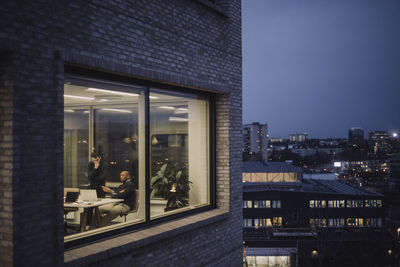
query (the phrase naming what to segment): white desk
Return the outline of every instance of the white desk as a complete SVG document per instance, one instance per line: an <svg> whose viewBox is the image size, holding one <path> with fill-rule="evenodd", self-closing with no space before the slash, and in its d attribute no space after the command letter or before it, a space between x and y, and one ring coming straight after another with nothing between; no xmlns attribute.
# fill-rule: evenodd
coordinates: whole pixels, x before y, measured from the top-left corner
<svg viewBox="0 0 400 267"><path fill-rule="evenodd" d="M100 217L99 206L106 205L106 204L123 202L124 200L123 199L103 198L93 202L80 202L80 201L72 203L64 203L64 211L67 212L72 211L76 211L80 208L84 209L80 222L80 232L84 232L86 230L87 218L89 210L89 208L94 208L95 212L95 216L97 224L97 226L100 225Z"/></svg>

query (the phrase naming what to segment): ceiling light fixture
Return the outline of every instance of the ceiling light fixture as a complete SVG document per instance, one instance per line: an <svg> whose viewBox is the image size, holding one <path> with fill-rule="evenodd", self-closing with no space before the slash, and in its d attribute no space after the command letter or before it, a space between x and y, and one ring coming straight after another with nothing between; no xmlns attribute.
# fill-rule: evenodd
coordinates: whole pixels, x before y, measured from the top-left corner
<svg viewBox="0 0 400 267"><path fill-rule="evenodd" d="M184 114L188 113L188 109L186 108L178 108L173 112L176 114Z"/></svg>
<svg viewBox="0 0 400 267"><path fill-rule="evenodd" d="M119 95L97 95L94 97L96 101L102 102L111 101L117 101L122 100L123 97Z"/></svg>
<svg viewBox="0 0 400 267"><path fill-rule="evenodd" d="M88 88L87 91L99 92L103 93L114 94L126 96L139 96L139 94L133 93L129 93L117 91L108 90L102 89L92 88Z"/></svg>
<svg viewBox="0 0 400 267"><path fill-rule="evenodd" d="M85 97L81 96L69 95L64 94L64 97L77 99L86 100L94 100L94 98L92 97Z"/></svg>
<svg viewBox="0 0 400 267"><path fill-rule="evenodd" d="M174 110L175 110L175 108L171 106L160 106L157 108L161 109Z"/></svg>
<svg viewBox="0 0 400 267"><path fill-rule="evenodd" d="M184 122L188 122L188 118L176 117L169 117L169 121Z"/></svg>
<svg viewBox="0 0 400 267"><path fill-rule="evenodd" d="M132 113L132 111L124 109L120 109L106 108L102 108L99 110L108 111L114 112L127 113Z"/></svg>

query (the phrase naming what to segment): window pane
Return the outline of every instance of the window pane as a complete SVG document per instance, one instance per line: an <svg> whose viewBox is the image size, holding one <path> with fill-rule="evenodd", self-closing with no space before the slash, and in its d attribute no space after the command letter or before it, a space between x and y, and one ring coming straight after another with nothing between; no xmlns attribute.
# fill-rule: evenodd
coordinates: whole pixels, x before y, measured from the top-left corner
<svg viewBox="0 0 400 267"><path fill-rule="evenodd" d="M64 111L64 187L67 188L77 187L82 184L87 183L87 178L86 174L87 170L87 164L89 157L89 109L79 109L65 108Z"/></svg>
<svg viewBox="0 0 400 267"><path fill-rule="evenodd" d="M94 132L95 140L94 144L95 150L102 153L104 158L109 164L109 176L107 180L108 183L120 183L119 175L122 170L127 170L132 174L133 180L136 186L138 185L138 152L137 148L138 144L138 111L137 107L121 106L113 106L105 108L99 107L94 110Z"/></svg>
<svg viewBox="0 0 400 267"><path fill-rule="evenodd" d="M208 126L209 108L209 101L199 96L185 93L167 93L161 90L150 89L150 131L151 153L151 174L150 189L151 193L150 208L151 219L164 215L210 204L209 195L209 130Z"/></svg>
<svg viewBox="0 0 400 267"><path fill-rule="evenodd" d="M68 226L66 231L67 239L90 235L93 229L110 230L130 224L144 221L145 215L145 157L145 134L144 130L145 106L144 90L138 87L126 86L103 83L77 78L72 78L64 86L64 180L65 190L80 191L79 197L72 208L70 203L65 203L64 208L67 212L66 221ZM101 164L97 168L90 155L93 151L98 152ZM90 199L83 195L83 189L89 189L94 190L94 198ZM104 191L102 186L109 188L109 192ZM119 212L113 212L117 208Z"/></svg>

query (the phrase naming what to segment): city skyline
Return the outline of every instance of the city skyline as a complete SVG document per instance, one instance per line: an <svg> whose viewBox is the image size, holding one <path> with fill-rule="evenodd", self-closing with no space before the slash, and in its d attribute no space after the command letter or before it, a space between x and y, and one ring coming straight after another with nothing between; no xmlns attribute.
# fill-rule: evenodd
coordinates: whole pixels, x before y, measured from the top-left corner
<svg viewBox="0 0 400 267"><path fill-rule="evenodd" d="M307 1L298 2L286 1L243 1L243 123L261 122L268 123L270 136L277 137L285 137L292 133L307 131L310 138L347 138L348 129L352 127L361 127L367 132L371 130L385 130L390 133L399 131L400 121L397 105L400 98L400 78L396 72L400 67L400 3L396 1L365 1L356 0L327 2Z"/></svg>
<svg viewBox="0 0 400 267"><path fill-rule="evenodd" d="M280 138L289 139L289 136L293 134L307 134L308 138L313 139L330 139L328 138L337 139L347 139L348 137L348 132L350 128L354 128L352 126L348 129L344 129L345 134L344 135L339 137L335 136L326 136L322 137L314 136L313 133L306 130L302 131L296 131L288 132L287 134L283 135L271 135L269 132L269 137L274 138ZM385 129L363 129L364 131L364 139L368 139L368 134L371 130L372 132L377 131L384 131L388 132L389 135L396 137L399 135L400 131L398 130L392 130L392 131ZM268 129L270 129L269 125L268 124Z"/></svg>

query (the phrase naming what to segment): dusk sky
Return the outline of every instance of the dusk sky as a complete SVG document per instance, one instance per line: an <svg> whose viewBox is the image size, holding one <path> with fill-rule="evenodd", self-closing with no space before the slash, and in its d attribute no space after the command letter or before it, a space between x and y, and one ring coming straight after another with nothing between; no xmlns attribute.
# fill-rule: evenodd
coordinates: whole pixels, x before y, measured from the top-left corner
<svg viewBox="0 0 400 267"><path fill-rule="evenodd" d="M268 123L270 136L288 138L289 133L306 132L312 138L340 137L345 138L350 127L363 127L366 138L368 130L400 131L400 0L334 0L330 1L254 0L242 0L243 70L243 123L255 122Z"/></svg>

